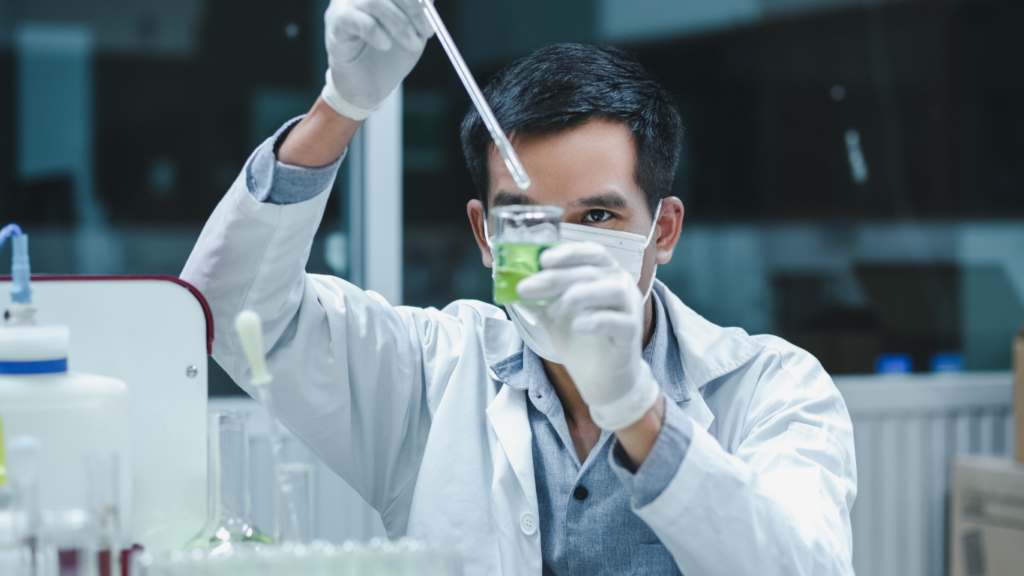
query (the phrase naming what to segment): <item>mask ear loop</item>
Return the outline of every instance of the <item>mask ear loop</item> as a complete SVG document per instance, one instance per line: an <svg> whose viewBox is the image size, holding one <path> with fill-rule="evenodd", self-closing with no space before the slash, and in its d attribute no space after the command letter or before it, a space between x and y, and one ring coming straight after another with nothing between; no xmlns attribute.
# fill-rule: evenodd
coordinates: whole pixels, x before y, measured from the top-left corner
<svg viewBox="0 0 1024 576"><path fill-rule="evenodd" d="M657 206L653 223L646 240L644 247L645 250L648 246L653 238L653 234L657 226L663 201L664 200L659 200L659 204Z"/></svg>
<svg viewBox="0 0 1024 576"><path fill-rule="evenodd" d="M657 226L663 201L662 198L657 206L654 220L646 242L644 246L645 251L653 238L653 234ZM655 281L658 264L656 261L652 272L652 276L648 287L641 301L646 302L652 291Z"/></svg>

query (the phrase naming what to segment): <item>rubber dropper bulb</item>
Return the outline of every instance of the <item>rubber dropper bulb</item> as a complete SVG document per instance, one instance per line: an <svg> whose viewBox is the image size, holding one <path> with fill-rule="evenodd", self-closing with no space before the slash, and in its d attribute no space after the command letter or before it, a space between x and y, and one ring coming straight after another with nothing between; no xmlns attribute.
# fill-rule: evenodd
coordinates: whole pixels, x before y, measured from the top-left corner
<svg viewBox="0 0 1024 576"><path fill-rule="evenodd" d="M272 378L267 369L263 348L262 323L258 314L251 310L244 310L236 316L235 327L239 340L249 362L251 370L251 383L255 386L262 386L270 383Z"/></svg>

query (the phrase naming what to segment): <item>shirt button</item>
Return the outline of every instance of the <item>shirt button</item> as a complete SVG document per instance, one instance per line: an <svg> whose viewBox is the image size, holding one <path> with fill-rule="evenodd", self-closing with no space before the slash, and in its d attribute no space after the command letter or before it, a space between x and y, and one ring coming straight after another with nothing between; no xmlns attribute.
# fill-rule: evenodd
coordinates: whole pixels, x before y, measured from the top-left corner
<svg viewBox="0 0 1024 576"><path fill-rule="evenodd" d="M526 512L521 517L520 522L520 526L524 534L531 536L537 532L537 521L535 516L531 512Z"/></svg>
<svg viewBox="0 0 1024 576"><path fill-rule="evenodd" d="M587 489L581 485L577 486L573 493L573 497L578 500L581 501L585 500L588 497L589 493Z"/></svg>

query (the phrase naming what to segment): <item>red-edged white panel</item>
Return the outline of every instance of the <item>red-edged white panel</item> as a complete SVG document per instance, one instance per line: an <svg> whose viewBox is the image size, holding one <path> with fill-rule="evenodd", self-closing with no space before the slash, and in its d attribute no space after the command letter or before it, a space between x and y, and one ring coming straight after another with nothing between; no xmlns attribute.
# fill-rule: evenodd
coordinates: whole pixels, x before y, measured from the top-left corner
<svg viewBox="0 0 1024 576"><path fill-rule="evenodd" d="M129 386L132 417L132 439L133 497L131 526L134 540L150 550L181 546L201 529L206 515L206 452L207 356L213 331L211 316L201 293L174 277L33 276L33 303L39 308L38 323L69 325L71 337L69 368L74 371L117 377ZM9 305L9 278L0 278L0 306Z"/></svg>

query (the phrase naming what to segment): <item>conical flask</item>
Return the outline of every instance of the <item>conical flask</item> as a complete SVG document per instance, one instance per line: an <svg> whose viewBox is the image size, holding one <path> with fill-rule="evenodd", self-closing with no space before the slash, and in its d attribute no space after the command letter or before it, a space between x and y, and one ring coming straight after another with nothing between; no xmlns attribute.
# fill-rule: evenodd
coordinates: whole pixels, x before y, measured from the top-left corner
<svg viewBox="0 0 1024 576"><path fill-rule="evenodd" d="M239 545L248 545L273 542L256 527L251 518L251 508L249 474L249 439L248 428L249 412L237 410L211 411L208 418L208 515L206 524L200 534L188 544L193 547L212 549L210 554L216 554Z"/></svg>

